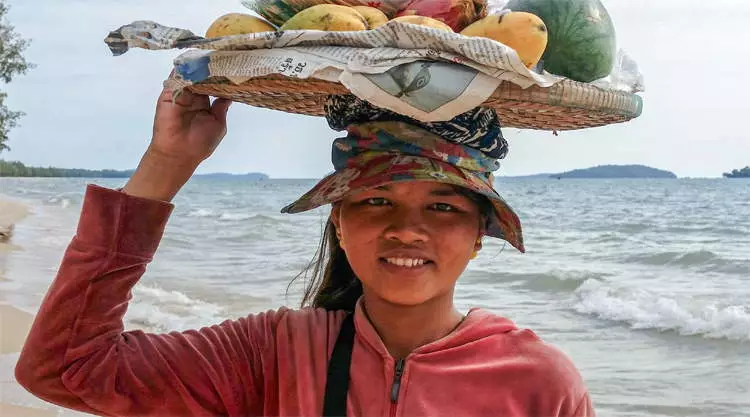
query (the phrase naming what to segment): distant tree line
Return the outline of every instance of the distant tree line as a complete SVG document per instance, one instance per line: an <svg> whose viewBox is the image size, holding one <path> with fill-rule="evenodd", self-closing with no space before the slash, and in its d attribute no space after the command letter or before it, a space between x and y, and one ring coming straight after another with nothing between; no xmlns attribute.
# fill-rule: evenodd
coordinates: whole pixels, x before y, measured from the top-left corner
<svg viewBox="0 0 750 417"><path fill-rule="evenodd" d="M731 178L750 178L750 166L746 166L745 168L739 169L735 169L728 173L723 173L724 177Z"/></svg>
<svg viewBox="0 0 750 417"><path fill-rule="evenodd" d="M16 161L8 161L0 160L0 177L75 177L98 178L128 178L132 175L133 170L122 171L112 170L97 170L75 169L70 169L50 167L34 167L26 166L20 162Z"/></svg>

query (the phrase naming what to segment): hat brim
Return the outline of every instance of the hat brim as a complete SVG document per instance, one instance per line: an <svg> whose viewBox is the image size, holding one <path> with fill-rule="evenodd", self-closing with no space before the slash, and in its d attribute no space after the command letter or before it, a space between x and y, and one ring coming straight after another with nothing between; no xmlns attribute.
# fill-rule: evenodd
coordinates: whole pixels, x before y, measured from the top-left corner
<svg viewBox="0 0 750 417"><path fill-rule="evenodd" d="M351 167L332 173L324 178L298 200L282 209L282 213L294 214L311 210L324 205L338 202L348 195L364 191L368 189L392 183L416 181L425 181L438 182L462 187L486 197L493 206L495 216L489 221L487 235L505 240L521 252L525 252L521 225L518 217L514 211L497 192L482 174L462 169L445 162L418 156L407 156L396 154L388 154L383 157L375 158L360 166Z"/></svg>

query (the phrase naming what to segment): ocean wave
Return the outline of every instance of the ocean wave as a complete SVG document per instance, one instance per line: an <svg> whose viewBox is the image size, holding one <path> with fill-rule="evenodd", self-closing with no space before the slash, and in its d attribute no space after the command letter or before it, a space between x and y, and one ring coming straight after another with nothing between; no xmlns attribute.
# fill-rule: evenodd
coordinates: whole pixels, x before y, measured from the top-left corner
<svg viewBox="0 0 750 417"><path fill-rule="evenodd" d="M191 249L195 247L195 241L189 239L176 236L176 233L166 234L162 239L161 244L167 247L177 248L184 249Z"/></svg>
<svg viewBox="0 0 750 417"><path fill-rule="evenodd" d="M60 196L54 196L48 198L45 202L46 205L51 205L58 206L63 209L70 207L74 203L78 203L71 198Z"/></svg>
<svg viewBox="0 0 750 417"><path fill-rule="evenodd" d="M635 233L639 233L648 231L654 228L654 225L650 223L623 223L625 224L620 224L616 226L616 230L620 232L628 234Z"/></svg>
<svg viewBox="0 0 750 417"><path fill-rule="evenodd" d="M602 233L602 234L590 237L586 242L595 244L610 243L620 243L628 240L627 235L616 233L609 232L607 233Z"/></svg>
<svg viewBox="0 0 750 417"><path fill-rule="evenodd" d="M671 225L662 230L663 232L676 235L699 235L703 236L706 235L722 237L733 236L747 236L748 232L741 227L732 228L730 227L718 227L714 225L698 226L692 226L688 225L684 226L676 225Z"/></svg>
<svg viewBox="0 0 750 417"><path fill-rule="evenodd" d="M224 307L192 298L179 291L169 291L153 286L140 284L133 289L134 298L128 309L125 319L131 325L142 330L162 332L187 330L215 324L223 320Z"/></svg>
<svg viewBox="0 0 750 417"><path fill-rule="evenodd" d="M285 221L279 218L263 214L237 213L223 213L219 218L219 220L230 222L235 222L239 221L244 222L255 225L277 225L285 223Z"/></svg>
<svg viewBox="0 0 750 417"><path fill-rule="evenodd" d="M219 234L214 238L218 241L230 243L245 243L249 241L263 239L268 237L268 231L264 230L260 230L257 228L249 228L249 230L244 231L237 233L232 234L226 233Z"/></svg>
<svg viewBox="0 0 750 417"><path fill-rule="evenodd" d="M530 276L517 287L533 291L546 292L571 292L579 288L582 284L588 280L600 280L607 275L589 271L569 271L553 270L548 272L539 274L534 274Z"/></svg>
<svg viewBox="0 0 750 417"><path fill-rule="evenodd" d="M611 275L592 271L578 270L560 270L554 269L542 272L518 273L504 273L480 271L473 271L470 275L472 282L477 284L505 282L512 287L518 289L540 292L572 292L577 289L586 281L590 279L599 280Z"/></svg>
<svg viewBox="0 0 750 417"><path fill-rule="evenodd" d="M227 222L233 222L244 221L257 222L262 224L275 223L280 223L281 220L267 215L248 212L219 212L208 209L197 209L190 211L187 215L187 217L200 218L214 218L220 221Z"/></svg>
<svg viewBox="0 0 750 417"><path fill-rule="evenodd" d="M652 329L664 332L670 331L685 336L698 336L709 339L724 339L736 341L750 341L750 310L747 306L735 305L697 304L688 300L681 300L634 288L618 287L608 283L592 279L585 282L576 291L577 301L573 307L577 312L596 316L603 319L626 323L633 329Z"/></svg>
<svg viewBox="0 0 750 417"><path fill-rule="evenodd" d="M190 211L187 215L189 217L199 217L197 218L211 217L215 216L214 212L212 210L206 209L198 209Z"/></svg>
<svg viewBox="0 0 750 417"><path fill-rule="evenodd" d="M638 263L657 266L666 265L670 265L690 266L701 265L717 259L718 255L710 251L702 250L688 252L677 252L673 251L652 253L639 254L630 256L625 260L629 263Z"/></svg>
<svg viewBox="0 0 750 417"><path fill-rule="evenodd" d="M705 272L719 272L733 274L750 274L750 262L728 259L723 257L716 253L709 250L697 250L685 252L670 251L653 253L644 253L630 256L626 258L625 262L649 265L654 266L671 266L685 268L697 268Z"/></svg>

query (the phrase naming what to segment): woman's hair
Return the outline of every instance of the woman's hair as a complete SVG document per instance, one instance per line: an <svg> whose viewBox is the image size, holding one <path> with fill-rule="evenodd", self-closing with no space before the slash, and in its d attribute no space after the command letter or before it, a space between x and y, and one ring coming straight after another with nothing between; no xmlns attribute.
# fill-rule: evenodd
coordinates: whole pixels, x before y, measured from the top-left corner
<svg viewBox="0 0 750 417"><path fill-rule="evenodd" d="M306 268L292 280L292 283L301 277L308 279L301 305L302 309L307 307L322 308L330 311L337 310L353 311L357 301L363 293L362 285L349 264L346 254L341 247L333 222L329 219L326 224L321 242L313 258ZM455 187L458 193L467 197L478 205L483 223L485 227L493 215L494 208L487 198L462 187Z"/></svg>

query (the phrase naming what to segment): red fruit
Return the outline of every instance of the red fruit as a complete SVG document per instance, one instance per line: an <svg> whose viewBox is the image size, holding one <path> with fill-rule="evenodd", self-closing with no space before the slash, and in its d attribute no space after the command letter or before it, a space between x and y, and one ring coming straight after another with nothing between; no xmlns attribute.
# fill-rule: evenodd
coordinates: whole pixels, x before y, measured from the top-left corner
<svg viewBox="0 0 750 417"><path fill-rule="evenodd" d="M487 12L487 0L412 0L395 16L415 15L429 17L442 21L453 28L454 32L459 32L472 23L486 16Z"/></svg>

